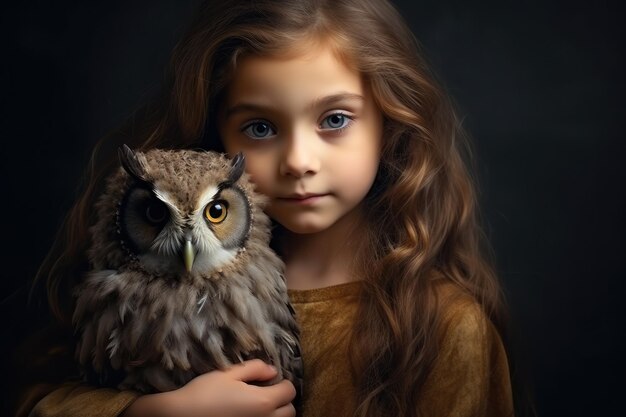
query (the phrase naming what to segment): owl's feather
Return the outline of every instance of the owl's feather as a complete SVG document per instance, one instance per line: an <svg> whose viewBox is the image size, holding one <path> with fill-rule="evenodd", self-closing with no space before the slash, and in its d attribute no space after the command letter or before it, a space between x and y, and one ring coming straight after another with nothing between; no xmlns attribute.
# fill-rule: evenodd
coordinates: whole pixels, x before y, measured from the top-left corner
<svg viewBox="0 0 626 417"><path fill-rule="evenodd" d="M256 192L243 171L244 161L240 155L233 162L223 155L211 152L150 150L144 154L121 149L122 168L109 178L105 192L95 206L97 221L91 229L92 244L88 252L92 267L76 291L76 303L73 319L79 337L76 354L87 375L99 383L148 392L172 390L183 385L196 376L215 369L222 369L246 359L259 358L275 365L279 371L278 380L283 377L292 380L297 387L301 385L302 367L299 350L299 333L286 291L282 262L269 247L270 221L262 210L266 200ZM184 241L191 241L196 249L193 268L187 272L179 255ZM206 211L218 200L215 210L228 208L227 221L217 224L208 221Z"/></svg>

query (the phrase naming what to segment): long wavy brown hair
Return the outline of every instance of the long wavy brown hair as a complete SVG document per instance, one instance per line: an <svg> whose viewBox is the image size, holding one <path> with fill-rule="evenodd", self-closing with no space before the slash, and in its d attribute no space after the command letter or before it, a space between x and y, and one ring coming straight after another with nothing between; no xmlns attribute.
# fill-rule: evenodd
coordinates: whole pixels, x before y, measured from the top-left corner
<svg viewBox="0 0 626 417"><path fill-rule="evenodd" d="M216 0L203 3L188 31L175 48L162 94L137 112L121 129L102 139L93 154L83 192L68 215L56 241L39 272L40 282L46 282L49 304L57 319L68 326L73 306L71 290L87 266L86 254L87 230L93 220L90 208L115 160L115 151L122 142L136 148L201 147L222 150L216 127L216 114L238 58L246 54L275 55L283 53L305 39L331 40L339 56L363 75L384 118L384 142L379 173L365 203L371 226L364 247L364 290L351 339L351 363L358 387L358 416L417 416L419 411L411 407L436 358L440 341L438 336L446 306L437 289L441 282L452 283L463 293L474 298L501 331L504 320L503 297L492 267L491 256L479 224L474 183L466 164L471 161L468 142L450 99L427 64L414 37L397 10L385 0Z"/></svg>

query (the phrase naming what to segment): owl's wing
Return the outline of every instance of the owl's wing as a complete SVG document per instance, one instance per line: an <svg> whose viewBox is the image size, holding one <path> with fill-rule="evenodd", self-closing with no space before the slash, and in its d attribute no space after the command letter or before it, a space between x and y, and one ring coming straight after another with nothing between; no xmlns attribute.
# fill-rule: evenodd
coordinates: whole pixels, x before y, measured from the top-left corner
<svg viewBox="0 0 626 417"><path fill-rule="evenodd" d="M289 326L289 328L296 342L292 347L292 355L289 361L286 362L286 377L293 383L296 390L296 396L293 402L296 409L296 415L301 415L303 387L303 362L300 347L300 331L296 323L296 313L290 302L287 302L287 308L291 314L293 324Z"/></svg>

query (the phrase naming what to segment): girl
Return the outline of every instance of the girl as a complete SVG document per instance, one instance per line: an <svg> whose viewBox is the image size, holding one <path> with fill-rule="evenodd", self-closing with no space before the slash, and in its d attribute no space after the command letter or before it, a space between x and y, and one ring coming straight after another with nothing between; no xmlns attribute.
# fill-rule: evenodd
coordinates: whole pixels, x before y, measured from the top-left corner
<svg viewBox="0 0 626 417"><path fill-rule="evenodd" d="M273 245L286 262L286 279L302 331L302 350L305 369L303 416L503 416L513 414L507 359L500 337L503 327L503 303L498 282L484 255L472 183L463 160L464 136L451 104L420 55L416 41L396 10L385 0L252 0L205 2L187 34L176 47L162 96L140 111L124 128L104 139L94 157L88 185L67 218L63 232L39 272L46 279L50 306L58 324L52 333L62 348L48 344L48 362L58 364L73 351L68 332L72 310L71 291L85 267L85 243L91 214L88 210L105 176L116 162L113 151L123 142L140 149L156 147L201 147L246 155L247 169L260 191L271 198L267 211L276 223ZM23 396L21 412L25 415L41 397L30 415L219 416L293 416L294 388L287 380L265 388L250 383L273 378L275 370L260 361L249 361L226 370L203 374L176 391L145 396L73 383L31 386Z"/></svg>

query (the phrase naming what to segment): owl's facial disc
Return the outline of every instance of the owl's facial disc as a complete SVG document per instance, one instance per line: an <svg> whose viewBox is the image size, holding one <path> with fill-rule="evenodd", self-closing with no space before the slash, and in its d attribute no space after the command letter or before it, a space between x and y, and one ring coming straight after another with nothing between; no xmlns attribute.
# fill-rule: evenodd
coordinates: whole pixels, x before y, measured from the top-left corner
<svg viewBox="0 0 626 417"><path fill-rule="evenodd" d="M190 202L179 201L178 196L156 185L137 182L127 193L120 209L119 223L123 241L145 269L154 273L177 275L186 272L212 273L230 262L245 245L250 232L252 219L250 203L245 191L229 181L238 181L241 175L239 164L235 164L225 181L208 186L200 195L189 195ZM195 199L196 203L192 207L189 203Z"/></svg>
<svg viewBox="0 0 626 417"><path fill-rule="evenodd" d="M251 223L251 215L249 203L247 198L243 191L234 186L220 189L213 199L206 204L203 210L205 221L212 233L219 239L222 247L230 249L243 247L250 231Z"/></svg>
<svg viewBox="0 0 626 417"><path fill-rule="evenodd" d="M120 223L123 240L128 243L132 251L138 254L148 251L157 237L163 229L170 221L172 214L167 204L159 198L150 189L140 186L129 190L122 204L120 215Z"/></svg>

